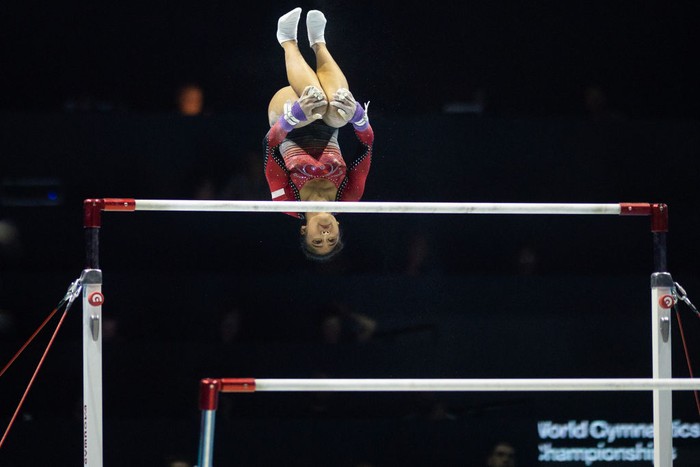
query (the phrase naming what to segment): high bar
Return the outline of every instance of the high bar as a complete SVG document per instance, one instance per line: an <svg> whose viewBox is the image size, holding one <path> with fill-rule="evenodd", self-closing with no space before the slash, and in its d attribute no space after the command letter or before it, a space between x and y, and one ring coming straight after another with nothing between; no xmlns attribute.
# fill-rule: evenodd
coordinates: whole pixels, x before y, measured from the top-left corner
<svg viewBox="0 0 700 467"><path fill-rule="evenodd" d="M652 214L652 205L648 203L480 203L458 202L351 202L281 201L257 201L243 200L233 201L211 200L138 199L124 198L104 198L96 200L88 200L100 205L103 211L152 211L229 212L322 212L345 213L401 213L424 214L519 214L582 215L639 215L643 216Z"/></svg>
<svg viewBox="0 0 700 467"><path fill-rule="evenodd" d="M283 379L223 378L215 381L221 392L257 392L261 391L280 392L348 392L431 391L467 391L476 392L507 391L640 391L659 390L700 390L700 379L684 378L615 378L547 379Z"/></svg>

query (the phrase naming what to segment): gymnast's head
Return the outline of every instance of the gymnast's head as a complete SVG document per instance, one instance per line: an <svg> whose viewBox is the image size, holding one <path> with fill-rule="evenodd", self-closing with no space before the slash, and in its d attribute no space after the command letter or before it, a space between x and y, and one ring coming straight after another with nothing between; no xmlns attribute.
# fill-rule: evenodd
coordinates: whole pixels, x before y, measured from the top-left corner
<svg viewBox="0 0 700 467"><path fill-rule="evenodd" d="M308 259L315 261L324 262L333 258L342 250L344 245L341 238L340 224L332 214L325 212L318 212L314 213L306 213L306 224L302 225L300 230L301 236L301 247L303 252Z"/></svg>

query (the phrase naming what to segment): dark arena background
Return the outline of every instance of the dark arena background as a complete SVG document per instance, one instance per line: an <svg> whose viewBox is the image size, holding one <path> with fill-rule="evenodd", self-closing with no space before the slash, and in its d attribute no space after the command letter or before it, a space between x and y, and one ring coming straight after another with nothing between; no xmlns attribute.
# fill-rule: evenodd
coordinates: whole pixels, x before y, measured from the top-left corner
<svg viewBox="0 0 700 467"><path fill-rule="evenodd" d="M3 367L52 310L84 268L83 199L96 197L269 200L262 164L268 100L285 82L283 52L275 38L277 18L295 6L322 10L328 19L326 38L358 101L367 102L376 140L364 201L422 201L580 203L659 202L669 205L668 272L700 303L698 186L700 143L697 1L623 1L370 2L72 1L62 2L4 2L0 7L0 354ZM198 387L204 377L321 378L642 378L651 377L650 278L653 268L650 223L646 217L339 214L347 247L331 264L308 263L299 250L299 221L278 213L136 213L104 213L100 248L104 285L104 466L194 466L199 437ZM281 393L222 395L216 421L215 466L485 466L490 447L503 440L515 447L517 467L650 466L652 401L651 392L423 392L419 393ZM70 311L0 452L1 467L82 465L81 306ZM55 326L54 320L0 378L0 419L4 432ZM673 393L675 463L679 466L700 466L700 416L691 390ZM691 361L700 372L700 319L682 304L678 308ZM196 85L203 95L203 111L184 116L175 96L184 84ZM673 377L690 377L676 318L673 323ZM356 138L344 127L339 136L344 152L351 152ZM299 44L310 63L313 57L300 24Z"/></svg>

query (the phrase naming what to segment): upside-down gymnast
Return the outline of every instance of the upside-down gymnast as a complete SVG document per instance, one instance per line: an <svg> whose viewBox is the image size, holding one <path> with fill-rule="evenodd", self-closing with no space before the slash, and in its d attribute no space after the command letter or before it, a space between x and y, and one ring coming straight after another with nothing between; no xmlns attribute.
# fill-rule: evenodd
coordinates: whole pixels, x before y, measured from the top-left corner
<svg viewBox="0 0 700 467"><path fill-rule="evenodd" d="M284 50L286 70L289 85L277 91L271 100L268 110L270 129L264 138L265 160L265 173L273 201L357 201L361 199L370 167L374 134L367 117L367 105L363 108L352 95L346 78L326 46L325 35L326 19L322 12L313 9L307 13L306 22L309 43L316 56L316 71L309 66L299 50L297 39L297 29L302 9L296 8L278 19L277 39ZM333 214L328 212L309 212L305 213L286 213L306 221L300 230L302 249L309 259L324 261L336 255L343 247L339 224ZM348 123L352 124L360 145L359 153L347 165L342 155L338 141L338 129Z"/></svg>

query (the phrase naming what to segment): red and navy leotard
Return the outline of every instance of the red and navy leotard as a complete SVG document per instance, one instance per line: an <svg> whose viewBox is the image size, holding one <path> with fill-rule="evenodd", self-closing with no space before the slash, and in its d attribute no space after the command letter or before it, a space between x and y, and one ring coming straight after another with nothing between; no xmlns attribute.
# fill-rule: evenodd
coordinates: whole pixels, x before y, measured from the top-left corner
<svg viewBox="0 0 700 467"><path fill-rule="evenodd" d="M325 125L321 120L287 133L278 121L269 131L264 138L265 161L265 173L273 201L300 201L300 191L309 180L323 178L332 182L337 188L336 201L359 201L363 195L366 179L370 168L374 136L371 125L362 131L354 131L361 145L358 153L349 165L344 162L337 140L338 129ZM303 218L303 213L286 213L296 217Z"/></svg>

